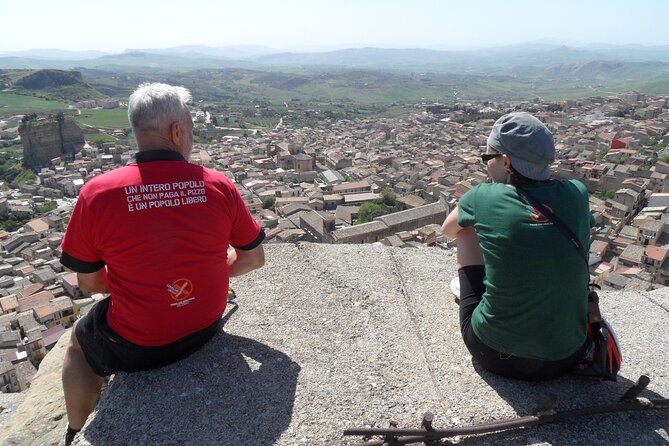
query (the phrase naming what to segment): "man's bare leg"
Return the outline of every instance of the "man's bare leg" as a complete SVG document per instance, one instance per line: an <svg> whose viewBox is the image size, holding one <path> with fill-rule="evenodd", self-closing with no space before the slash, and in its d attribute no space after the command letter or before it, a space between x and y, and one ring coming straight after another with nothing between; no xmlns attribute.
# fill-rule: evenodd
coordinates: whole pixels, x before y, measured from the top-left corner
<svg viewBox="0 0 669 446"><path fill-rule="evenodd" d="M101 388L104 379L98 375L94 373L87 361L76 337L75 332L77 321L72 330L71 340L66 352L63 366L62 381L65 398L68 421L70 428L77 430L81 429L84 425L88 417L93 410L100 393Z"/></svg>
<svg viewBox="0 0 669 446"><path fill-rule="evenodd" d="M457 250L457 262L456 267L459 269L466 266L479 265L484 265L483 254L479 243L479 239L473 227L468 227L459 231L456 238Z"/></svg>

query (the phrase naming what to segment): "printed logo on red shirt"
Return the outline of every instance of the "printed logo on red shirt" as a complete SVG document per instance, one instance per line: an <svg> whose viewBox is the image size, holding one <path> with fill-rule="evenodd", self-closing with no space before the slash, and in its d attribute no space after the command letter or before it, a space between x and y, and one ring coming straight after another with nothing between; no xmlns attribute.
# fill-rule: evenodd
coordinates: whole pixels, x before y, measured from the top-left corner
<svg viewBox="0 0 669 446"><path fill-rule="evenodd" d="M184 278L180 278L171 283L167 285L167 290L175 301L181 301L187 298L191 295L193 291L193 287L192 282L188 279Z"/></svg>

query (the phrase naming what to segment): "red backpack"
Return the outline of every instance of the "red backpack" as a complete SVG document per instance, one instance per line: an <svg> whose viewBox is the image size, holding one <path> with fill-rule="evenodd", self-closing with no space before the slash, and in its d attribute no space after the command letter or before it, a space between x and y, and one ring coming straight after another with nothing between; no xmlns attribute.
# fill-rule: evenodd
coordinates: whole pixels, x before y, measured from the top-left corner
<svg viewBox="0 0 669 446"><path fill-rule="evenodd" d="M596 379L616 381L622 360L622 355L620 345L614 330L608 322L601 315L599 308L599 299L598 294L594 291L590 291L588 298L589 302L586 350L583 358L574 371L575 375Z"/></svg>

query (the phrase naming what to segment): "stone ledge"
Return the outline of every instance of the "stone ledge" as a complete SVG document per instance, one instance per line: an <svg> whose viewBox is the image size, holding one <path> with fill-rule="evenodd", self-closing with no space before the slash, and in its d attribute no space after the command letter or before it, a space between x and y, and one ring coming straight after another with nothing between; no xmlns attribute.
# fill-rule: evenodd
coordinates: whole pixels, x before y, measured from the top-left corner
<svg viewBox="0 0 669 446"><path fill-rule="evenodd" d="M417 427L424 411L435 412L435 427L456 427L530 414L539 400L552 393L558 395L557 410L614 402L643 372L651 377L651 385L641 396L655 398L669 396L668 346L669 314L666 309L669 296L664 290L648 293L602 292L602 309L621 339L624 361L619 382L594 385L568 377L545 383L529 383L497 377L474 366L459 336L457 308L447 287L455 272L455 260L450 252L439 249L402 249L368 245L271 244L266 246L267 264L263 269L233 280L240 307L226 321L225 332L185 361L155 371L116 375L82 434L76 439L75 445L156 444L351 445L361 438L342 438L344 428L368 425L386 427L392 418L404 427ZM588 444L593 445L666 444L669 415L666 411L610 415L512 432L452 439L465 445L512 444ZM44 423L40 437L37 429L12 421L9 429L0 427L1 444L52 444L52 438L60 438L65 419ZM22 408L38 389L48 388L41 381L60 382L60 377L41 372ZM61 349L47 355L50 364L58 361ZM53 389L48 400L62 398Z"/></svg>

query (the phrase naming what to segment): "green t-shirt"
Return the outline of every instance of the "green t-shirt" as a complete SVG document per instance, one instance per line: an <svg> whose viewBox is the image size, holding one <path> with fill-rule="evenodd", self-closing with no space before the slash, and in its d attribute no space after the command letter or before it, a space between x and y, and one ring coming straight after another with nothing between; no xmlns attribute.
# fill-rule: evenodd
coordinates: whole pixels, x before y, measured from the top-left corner
<svg viewBox="0 0 669 446"><path fill-rule="evenodd" d="M526 358L546 360L559 360L568 357L584 344L586 334L588 274L582 258L562 233L549 221L521 199L513 187L501 183L479 184L460 199L458 224L463 227L473 226L479 237L485 263L485 292L472 317L472 329L482 342L500 352ZM589 246L589 230L594 221L589 211L588 194L583 184L575 180L542 182L523 186L527 193L552 210L576 235L586 250Z"/></svg>

